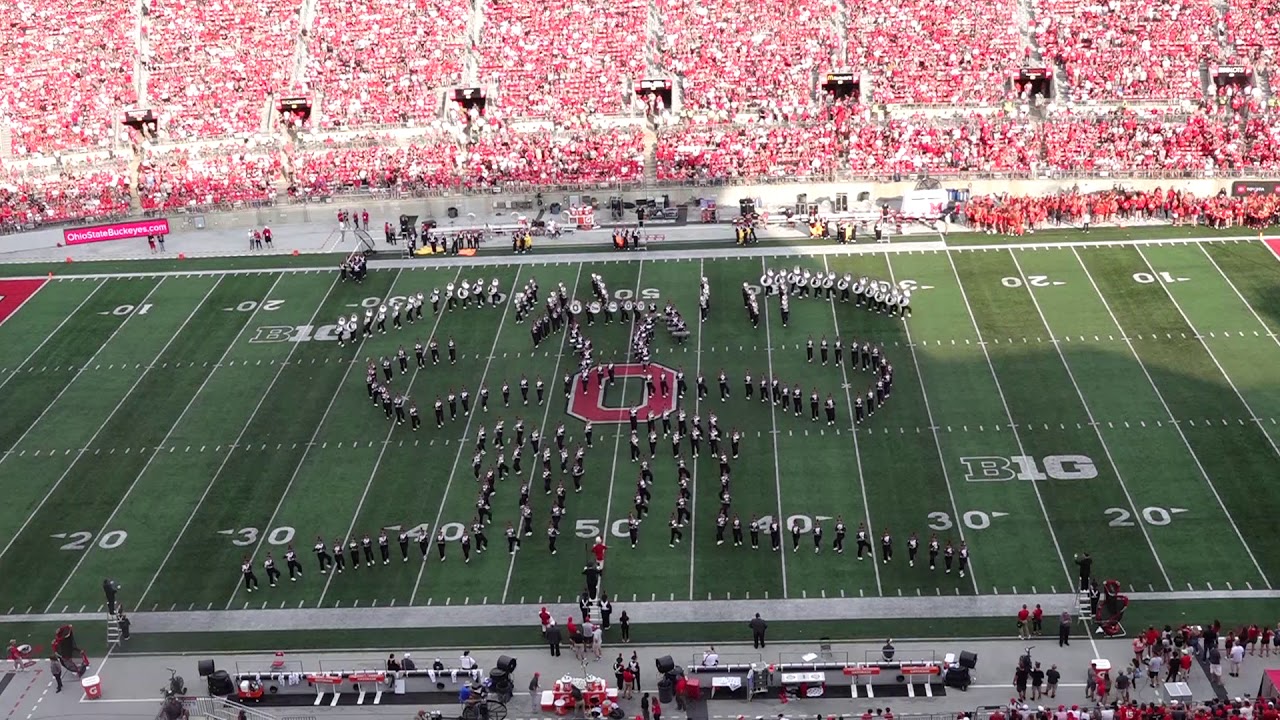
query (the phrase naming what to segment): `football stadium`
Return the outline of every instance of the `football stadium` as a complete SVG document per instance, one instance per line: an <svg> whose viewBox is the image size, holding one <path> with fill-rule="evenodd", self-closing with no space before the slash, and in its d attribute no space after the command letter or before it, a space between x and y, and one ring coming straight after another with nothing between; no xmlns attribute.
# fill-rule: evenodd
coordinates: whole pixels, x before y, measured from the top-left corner
<svg viewBox="0 0 1280 720"><path fill-rule="evenodd" d="M0 119L0 621L11 627L14 671L60 627L127 659L129 634L250 633L301 648L327 630L472 629L495 647L521 644L542 609L590 618L643 611L664 643L734 638L759 611L789 640L910 634L990 635L1028 601L1050 617L1079 613L1090 638L1126 637L1125 611L1154 626L1204 621L1271 626L1280 607L1280 492L1280 235L1280 114L1268 75L1280 43L1273 7L1255 0L1085 3L1069 0L999 0L981 7L924 3L583 0L579 3L283 0L216 3L37 0L0 9L8 25ZM461 635L439 632L421 643L452 647ZM249 639L207 645L267 650ZM983 619L972 633L947 624Z"/></svg>

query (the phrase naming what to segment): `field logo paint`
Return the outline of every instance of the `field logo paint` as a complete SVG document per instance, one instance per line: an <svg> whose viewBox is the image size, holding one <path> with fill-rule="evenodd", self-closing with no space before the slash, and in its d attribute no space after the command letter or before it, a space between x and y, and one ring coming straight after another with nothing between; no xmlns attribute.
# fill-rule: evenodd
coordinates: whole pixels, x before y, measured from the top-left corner
<svg viewBox="0 0 1280 720"><path fill-rule="evenodd" d="M2 324L12 315L33 295L48 281L44 279L28 279L24 280L0 280L0 324Z"/></svg>
<svg viewBox="0 0 1280 720"><path fill-rule="evenodd" d="M629 422L631 408L606 405L607 376L602 385L596 372L588 372L586 390L582 389L580 374L574 378L572 395L567 411L570 415L591 423L614 424ZM665 398L658 392L651 394L645 388L643 401L635 407L639 421L644 422L650 413L656 418L661 417L663 413L675 411L678 391L675 371L660 364L651 363L647 370L640 364L627 363L615 366L615 375L624 381L629 377L639 378L642 384L645 373L652 375L655 389L660 388L664 376L669 390ZM621 394L620 386L614 393Z"/></svg>
<svg viewBox="0 0 1280 720"><path fill-rule="evenodd" d="M965 469L967 482L1005 482L1015 480L1033 481L1054 480L1085 480L1097 478L1099 474L1093 459L1083 455L1048 455L1039 462L1033 456L973 456L959 458Z"/></svg>
<svg viewBox="0 0 1280 720"><path fill-rule="evenodd" d="M1280 259L1280 238L1267 238L1264 242L1277 258Z"/></svg>
<svg viewBox="0 0 1280 720"><path fill-rule="evenodd" d="M292 326L261 326L256 329L255 334L248 342L252 343L269 343L322 341L337 341L339 337L336 323L317 326L306 325Z"/></svg>

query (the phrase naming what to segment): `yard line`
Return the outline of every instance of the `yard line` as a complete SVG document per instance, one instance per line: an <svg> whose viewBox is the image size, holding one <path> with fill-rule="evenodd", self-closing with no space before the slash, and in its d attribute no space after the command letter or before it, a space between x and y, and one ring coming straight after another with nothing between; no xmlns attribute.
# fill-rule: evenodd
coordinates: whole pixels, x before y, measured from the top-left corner
<svg viewBox="0 0 1280 720"><path fill-rule="evenodd" d="M1227 283L1237 296L1277 345L1280 345L1280 337L1272 330L1249 302L1242 294L1234 283L1214 259L1207 251L1203 245L1199 245L1200 248L1206 257Z"/></svg>
<svg viewBox="0 0 1280 720"><path fill-rule="evenodd" d="M390 445L390 439L398 426L397 422L391 422L387 437L379 453L352 518L351 524L343 537L350 538L359 519L360 513L372 485L378 469L387 449ZM497 343L515 294L521 267L517 272L510 291L506 295L503 312L477 389L485 387L485 381L496 352ZM469 437L472 421L480 414L478 398L477 402L470 412L464 431L463 437ZM329 573L326 577L325 585L317 603L317 607L323 607L324 599L336 573ZM458 442L458 452L453 465L454 472L466 446L463 441ZM406 398L419 374L419 369L415 368L405 391ZM429 337L433 337L444 314L439 312ZM448 487L452 479L452 470L450 480L440 501L443 509L448 493ZM460 269L454 281L456 284L461 273ZM427 529L428 533L435 530L433 526ZM464 524L464 534L468 530ZM423 567L427 564L424 558Z"/></svg>
<svg viewBox="0 0 1280 720"><path fill-rule="evenodd" d="M1139 512L1120 470L1111 453L1100 426L1097 422L1066 358L1060 342L1050 342L1063 365L1080 402L1104 452L1115 474L1121 489L1136 518ZM1011 257L1041 321L1052 340L1056 340L1056 335L1050 326L1032 289L1030 283L1018 260L1016 252L1008 250ZM1169 590L1173 590L1173 584L1149 534L1145 523L1139 522L1137 524L1165 580Z"/></svg>
<svg viewBox="0 0 1280 720"><path fill-rule="evenodd" d="M168 441L213 377L236 343L260 310L261 302L252 313L249 313L241 329L203 381L158 445L166 446ZM147 470L160 453L157 451L152 453L99 531L93 537L97 537L106 530L125 504ZM44 612L48 614L74 576L78 572L96 544L90 544L81 556L58 590L52 597ZM264 300L268 298L284 275L279 275L263 296ZM214 288L220 283L221 279L214 284Z"/></svg>
<svg viewBox="0 0 1280 720"><path fill-rule="evenodd" d="M560 364L565 354L565 349L568 333L567 326L563 331L560 345L556 355L557 359L553 369L551 378L553 387L559 371ZM511 556L500 603L506 603L516 560L520 553ZM575 298L578 290L583 263L579 262L570 299L570 303ZM551 406L549 402L545 407L543 418L539 428L543 435L543 442L547 442L545 429ZM417 581L410 599L410 605L414 604L426 563L424 562L419 572ZM539 460L535 455L530 461L529 482L532 485L534 475L539 467ZM443 501L435 522L438 524L443 513ZM553 285L548 283L548 292L552 291ZM537 529L532 527L536 537Z"/></svg>
<svg viewBox="0 0 1280 720"><path fill-rule="evenodd" d="M875 527L872 522L870 510L858 441L858 431L855 419L853 401L848 378L846 365L841 362L841 371L848 412L853 430L852 434L855 460L864 506L864 513L869 537L875 537ZM836 338L840 340L841 336L836 308L835 300L828 300L832 314ZM872 566L875 573L878 595L884 595L880 576L874 553L871 554ZM824 270L830 272L827 257L823 256ZM977 592L975 579L975 593Z"/></svg>
<svg viewBox="0 0 1280 720"><path fill-rule="evenodd" d="M690 527L689 560L689 599L693 600L694 591L695 549L697 537L695 531L698 464L695 460L691 475ZM695 367L695 378L701 375L702 340L706 324L702 321L701 304L701 299L699 296L699 331L697 343ZM699 295L701 291L701 279L705 276L704 269L705 259L699 258ZM695 416L699 415L701 399L700 394L695 394ZM611 497L612 495L612 477L611 479Z"/></svg>
<svg viewBox="0 0 1280 720"><path fill-rule="evenodd" d="M0 458L0 465L4 462L40 422L82 374L87 371L101 351L110 343L129 321L135 317L135 313L130 313L93 354L85 362L72 378L62 388L48 404L40 414ZM164 281L162 278L138 304L145 304ZM0 551L1 558L5 551ZM101 426L97 429L100 433ZM97 437L96 431L93 437Z"/></svg>
<svg viewBox="0 0 1280 720"><path fill-rule="evenodd" d="M303 467L320 433L324 429L328 416L342 391L350 371L360 363L354 361L368 338L363 337L352 356L353 361L348 363L337 386L331 394L331 399L304 448L303 452L267 523L263 526L266 530L272 527ZM250 562L256 561L256 556L267 536L264 531L250 554ZM239 590L241 582L237 581L224 609L229 609ZM404 269L400 269L388 286L387 293L389 294L399 281ZM318 305L313 318L317 316L324 304L324 300ZM330 293L338 281L335 277L334 285L330 286ZM233 449L224 460L224 467ZM248 422L241 434L248 430ZM438 313L437 324L440 316Z"/></svg>
<svg viewBox="0 0 1280 720"><path fill-rule="evenodd" d="M920 389L935 446L947 489L953 513L952 517L962 517L957 505L939 435L939 427L934 419L929 401L921 367L915 347L916 345L911 338L910 325L904 317L900 318L919 381ZM969 565L970 569L969 575L973 583L975 595L980 593L973 567L974 563L971 557ZM896 285L897 283L888 254L886 257L886 263L890 276L890 280ZM961 541L965 543L964 528L964 522L956 524ZM850 412L852 417L853 410L851 403Z"/></svg>
<svg viewBox="0 0 1280 720"><path fill-rule="evenodd" d="M1180 423L1175 421L1170 423L1174 427L1222 511L1268 589L1272 586L1234 520L1209 475L1196 454L1184 432ZM1073 248L1073 253L1102 303L1121 334L1143 373L1159 400L1170 420L1174 420L1173 414L1163 395L1127 335L1079 254Z"/></svg>
<svg viewBox="0 0 1280 720"><path fill-rule="evenodd" d="M618 458L618 451L622 437L622 432L616 432L615 437L615 444L605 511L603 525L600 530L600 536L608 540L611 536L610 516ZM641 296L641 281L644 259L642 258L637 268L637 275L634 296L638 298ZM632 349L632 331L629 330L625 346L627 354L624 358L624 362L629 360ZM626 389L630 376L624 376L621 391L621 396L625 403ZM692 529L689 536L691 545L693 541ZM690 522L691 526L693 521L691 516ZM677 387L674 391L679 392ZM632 324L632 329L636 326Z"/></svg>
<svg viewBox="0 0 1280 720"><path fill-rule="evenodd" d="M768 402L772 427L771 435L772 439L775 471L775 486L778 514L776 521L779 525L780 532L786 533L787 528L782 527L785 517L782 512L781 487L781 474L778 456L778 432L776 418L776 403ZM769 318L768 296L764 295L761 300L766 330L766 349L767 367L771 381L775 376L772 361L772 347ZM786 565L786 550L784 546L777 551L780 557L783 594L785 600L788 596ZM761 258L762 275L767 269L766 260Z"/></svg>
<svg viewBox="0 0 1280 720"><path fill-rule="evenodd" d="M984 339L969 301L952 254L947 252L947 257L954 274L966 310L985 358L1012 433L1021 455L1026 456L1026 451L998 377L986 343ZM1045 521L1069 587L1076 588L1078 584L1069 570L1041 492L1035 482L1030 482Z"/></svg>
<svg viewBox="0 0 1280 720"><path fill-rule="evenodd" d="M1218 360L1216 356L1205 340L1203 333L1196 329L1175 298L1166 283L1160 282L1159 284L1188 327L1195 331L1195 335L1217 368L1251 417L1256 420L1259 416L1254 411ZM1150 272L1158 278L1159 276L1141 248L1135 248ZM1260 428L1263 435L1272 448L1274 453L1280 456L1280 449L1270 434Z"/></svg>
<svg viewBox="0 0 1280 720"><path fill-rule="evenodd" d="M75 316L94 295L108 282L104 278L85 298L73 311L65 315L63 319L40 343L22 362L18 364L0 384L0 390L15 376L19 373L22 369L62 328L71 318Z"/></svg>
<svg viewBox="0 0 1280 720"><path fill-rule="evenodd" d="M267 388L263 393L234 441L229 447L226 455L215 472L156 571L143 592L135 606L135 612L143 608L143 602L163 571L226 466L236 447L240 446L252 422L284 370L289 366L289 362L301 343L294 343ZM332 291L337 285L337 277L319 302L308 323L314 326L316 319ZM234 341L223 357L236 345ZM255 315L261 307L261 302L257 308L253 311ZM264 297L271 296L269 292Z"/></svg>
<svg viewBox="0 0 1280 720"><path fill-rule="evenodd" d="M213 284L208 292L196 305L142 373L137 378L81 449L77 453L71 463L47 492L33 511L27 516L22 525L0 552L0 559L4 556L42 509L49 499L92 445L94 441L131 395L159 359L176 339L217 286L219 281ZM112 334L106 343L95 352L95 357L135 314L131 313ZM74 377L41 414L41 419L75 380ZM145 303L162 283L163 279L152 288L139 304ZM22 436L23 437L39 424L39 417ZM77 372L76 377L80 375L88 365L87 361L85 366ZM7 455L0 459L0 463L7 459Z"/></svg>

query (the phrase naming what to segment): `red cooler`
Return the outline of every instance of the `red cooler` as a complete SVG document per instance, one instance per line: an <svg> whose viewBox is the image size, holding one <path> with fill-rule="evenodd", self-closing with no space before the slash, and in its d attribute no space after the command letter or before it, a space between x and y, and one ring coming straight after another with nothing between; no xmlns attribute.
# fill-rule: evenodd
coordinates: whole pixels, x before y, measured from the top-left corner
<svg viewBox="0 0 1280 720"><path fill-rule="evenodd" d="M102 696L102 684L99 676L94 675L82 678L81 682L86 699L100 699Z"/></svg>

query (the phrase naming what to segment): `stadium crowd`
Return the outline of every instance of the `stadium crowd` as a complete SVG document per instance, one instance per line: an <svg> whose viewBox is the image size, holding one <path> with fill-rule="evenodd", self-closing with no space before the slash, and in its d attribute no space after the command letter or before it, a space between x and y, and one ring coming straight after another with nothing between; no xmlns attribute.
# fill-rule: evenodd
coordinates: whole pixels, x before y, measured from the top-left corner
<svg viewBox="0 0 1280 720"><path fill-rule="evenodd" d="M848 179L929 173L1076 174L1273 172L1280 168L1280 115L1266 79L1280 44L1275 8L1258 0L1185 0L1085 3L1075 0L1031 0L1030 10L1014 0L996 0L981 7L908 0L888 6L863 0L795 0L784 7L732 0L578 1L549 5L531 0L492 0L460 5L434 0L355 0L355 4L269 0L249 5L237 0L21 1L0 7L0 17L13 31L1 51L6 82L0 85L0 111L10 158L0 159L5 226L118 215L140 205L145 210L272 201L280 194L306 199L351 190L483 189L506 184L631 183L645 179L646 140L640 125L602 127L597 118L645 112L658 128L651 171L659 181L708 182L781 178ZM312 136L279 149L243 146L186 149L215 140L275 134L273 101L295 94L313 100ZM1020 68L1042 66L1053 70L1060 101L1035 114L1014 77ZM626 89L645 77L674 78L680 90L677 109L640 103ZM162 152L119 124L120 112L141 102L157 111ZM826 71L847 68L862 89L859 99L834 100L815 85ZM441 91L458 86L483 86L492 96L485 112L442 101ZM1236 223L1253 208L1222 210L1203 199L1181 213ZM126 157L132 149L134 162L116 158L87 167L63 160L69 154L100 151ZM1205 86L1202 69L1234 68L1235 81ZM955 105L955 114L939 118L912 105ZM329 130L366 135L362 141L322 139ZM1163 107L1131 107L1142 100L1166 101ZM882 104L906 104L882 115Z"/></svg>

